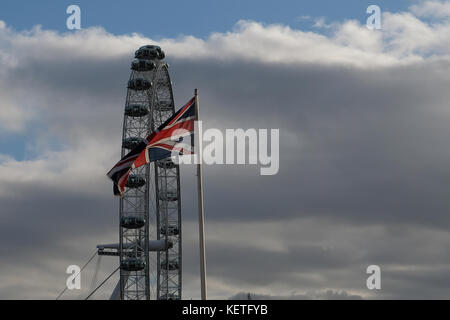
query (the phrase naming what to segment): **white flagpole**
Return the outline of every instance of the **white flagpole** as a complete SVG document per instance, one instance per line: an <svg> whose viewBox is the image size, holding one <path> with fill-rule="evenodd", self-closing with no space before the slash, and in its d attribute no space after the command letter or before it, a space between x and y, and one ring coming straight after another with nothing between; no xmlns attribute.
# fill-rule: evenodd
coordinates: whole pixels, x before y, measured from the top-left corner
<svg viewBox="0 0 450 320"><path fill-rule="evenodd" d="M198 159L197 168L198 197L199 228L199 236L200 258L200 267L201 289L201 300L207 300L206 267L205 248L204 225L203 195L202 176L202 165L201 167L202 158L200 144L200 138L198 133L196 139L197 151L197 161ZM198 121L199 119L198 89L195 89L195 99L197 119Z"/></svg>

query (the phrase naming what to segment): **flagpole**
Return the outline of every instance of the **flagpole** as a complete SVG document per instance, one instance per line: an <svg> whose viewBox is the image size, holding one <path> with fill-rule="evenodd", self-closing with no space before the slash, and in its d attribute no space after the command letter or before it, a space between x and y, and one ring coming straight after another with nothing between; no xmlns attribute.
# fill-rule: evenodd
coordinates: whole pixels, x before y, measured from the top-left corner
<svg viewBox="0 0 450 320"><path fill-rule="evenodd" d="M200 260L200 267L201 289L201 299L206 301L207 297L206 270L205 247L204 226L204 210L203 201L202 170L201 161L202 163L201 149L199 133L196 138L196 143L198 152L197 157L198 157L197 170L198 197L198 203L199 225L199 238ZM195 104L196 108L197 120L199 120L199 112L198 93L198 89L195 89Z"/></svg>

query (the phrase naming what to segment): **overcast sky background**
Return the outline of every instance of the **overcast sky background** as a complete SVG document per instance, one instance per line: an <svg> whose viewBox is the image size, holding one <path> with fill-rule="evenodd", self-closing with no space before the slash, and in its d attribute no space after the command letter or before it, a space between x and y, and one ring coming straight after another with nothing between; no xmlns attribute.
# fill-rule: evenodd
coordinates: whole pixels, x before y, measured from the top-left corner
<svg viewBox="0 0 450 320"><path fill-rule="evenodd" d="M237 10L237 4L222 15L217 8L203 7L196 15L172 1L165 10L161 2L150 16L142 16L138 0L107 7L100 1L94 6L79 0L82 12L82 31L65 31L66 4L42 1L40 6L4 0L0 8L0 298L54 299L65 284L67 265L84 263L98 244L118 241L118 200L112 196L111 185L105 174L120 156L121 127L130 62L137 47L156 42L166 51L178 107L188 100L198 86L204 126L214 128L280 128L280 170L277 176L260 176L257 166L205 166L204 173L209 296L213 298L245 297L240 293L249 291L262 298L317 299L450 298L450 196L450 107L450 1L396 1L396 6L380 0L383 30L368 30L365 25L367 3L314 1L315 5L297 6L288 1L275 7L275 2L263 2ZM199 298L195 179L193 167L182 167L183 235L183 298ZM375 263L382 269L382 290L372 292L366 288L366 268ZM109 274L117 264L116 258L104 257L99 280ZM82 292L70 292L65 298L79 298L87 294L91 269L86 271ZM113 279L95 298L107 298L115 283ZM152 24L152 16L166 24Z"/></svg>

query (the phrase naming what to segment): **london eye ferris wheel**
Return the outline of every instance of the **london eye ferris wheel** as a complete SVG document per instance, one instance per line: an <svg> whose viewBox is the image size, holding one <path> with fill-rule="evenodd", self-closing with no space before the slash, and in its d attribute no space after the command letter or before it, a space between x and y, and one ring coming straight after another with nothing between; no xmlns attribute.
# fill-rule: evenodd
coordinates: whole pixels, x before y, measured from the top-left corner
<svg viewBox="0 0 450 320"><path fill-rule="evenodd" d="M164 300L181 299L182 268L180 174L179 166L167 158L133 169L126 185L126 190L120 199L119 212L119 244L98 245L98 254L120 256L120 280L111 297L126 300L160 299ZM159 46L148 45L140 48L135 52L135 59L131 64L131 74L129 80L123 122L122 156L132 149L175 112L172 86L164 52Z"/></svg>

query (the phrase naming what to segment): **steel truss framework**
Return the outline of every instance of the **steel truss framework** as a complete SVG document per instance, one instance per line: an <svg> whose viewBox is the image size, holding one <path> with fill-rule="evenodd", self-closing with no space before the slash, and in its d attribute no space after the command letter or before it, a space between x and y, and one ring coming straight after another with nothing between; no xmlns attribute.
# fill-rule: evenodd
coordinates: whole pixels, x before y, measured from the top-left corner
<svg viewBox="0 0 450 320"><path fill-rule="evenodd" d="M134 169L131 173L129 183L124 194L120 200L120 241L119 245L120 265L120 295L122 300L164 299L181 299L182 262L180 176L179 167L169 160L166 159ZM156 67L149 71L140 71L132 70L130 80L144 79L153 84L148 88L129 87L126 102L126 110L130 110L134 107L143 112L136 112L132 114L125 112L123 126L122 157L130 150L129 142L144 138L174 113L175 109L171 82L167 64L162 60L154 59ZM165 240L168 250L154 252L149 250L149 240ZM136 221L142 221L143 225L136 224L132 226L122 223L129 220Z"/></svg>

